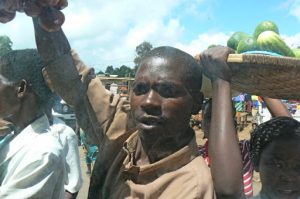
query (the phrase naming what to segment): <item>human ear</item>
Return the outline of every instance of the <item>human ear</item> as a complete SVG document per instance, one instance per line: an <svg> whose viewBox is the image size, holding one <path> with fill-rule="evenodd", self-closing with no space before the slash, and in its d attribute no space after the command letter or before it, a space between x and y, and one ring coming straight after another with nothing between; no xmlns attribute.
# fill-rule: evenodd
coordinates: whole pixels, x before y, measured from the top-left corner
<svg viewBox="0 0 300 199"><path fill-rule="evenodd" d="M25 94L27 90L27 87L28 85L26 80L21 80L21 81L18 87L17 92L17 97L22 98Z"/></svg>

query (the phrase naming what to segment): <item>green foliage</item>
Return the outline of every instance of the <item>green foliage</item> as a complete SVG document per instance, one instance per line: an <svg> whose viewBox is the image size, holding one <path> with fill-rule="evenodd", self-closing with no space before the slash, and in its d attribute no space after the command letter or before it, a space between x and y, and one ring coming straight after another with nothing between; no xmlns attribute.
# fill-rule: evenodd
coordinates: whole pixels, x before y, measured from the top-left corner
<svg viewBox="0 0 300 199"><path fill-rule="evenodd" d="M107 66L106 71L105 69L105 73L112 75L118 75L118 77L134 77L135 73L134 74L134 70L127 66L123 65L121 67L117 67L115 68L112 66ZM100 72L99 74L101 74Z"/></svg>
<svg viewBox="0 0 300 199"><path fill-rule="evenodd" d="M109 67L108 65L105 71L105 73L112 74L114 74L114 67L110 65Z"/></svg>
<svg viewBox="0 0 300 199"><path fill-rule="evenodd" d="M103 74L105 73L101 70L95 74L97 74L98 75Z"/></svg>
<svg viewBox="0 0 300 199"><path fill-rule="evenodd" d="M119 69L119 71L118 76L121 77L134 77L134 72L132 68L131 70L131 68L124 65L122 65Z"/></svg>
<svg viewBox="0 0 300 199"><path fill-rule="evenodd" d="M0 56L1 56L8 52L12 51L12 44L13 44L9 37L5 35L1 35L3 36L0 36Z"/></svg>
<svg viewBox="0 0 300 199"><path fill-rule="evenodd" d="M137 46L136 47L136 56L134 60L135 65L134 70L136 71L144 55L151 50L152 50L153 47L151 43L146 41L143 42Z"/></svg>

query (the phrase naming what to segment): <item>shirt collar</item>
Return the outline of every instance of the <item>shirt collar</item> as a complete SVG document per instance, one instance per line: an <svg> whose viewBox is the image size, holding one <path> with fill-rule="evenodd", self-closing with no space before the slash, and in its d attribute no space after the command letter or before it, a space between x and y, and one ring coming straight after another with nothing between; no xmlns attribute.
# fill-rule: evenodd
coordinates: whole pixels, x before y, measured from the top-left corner
<svg viewBox="0 0 300 199"><path fill-rule="evenodd" d="M5 145L1 150L0 153L0 165L15 154L28 143L32 142L33 139L40 134L48 132L50 130L49 125L48 119L47 119L46 115L42 115L44 116L39 117L25 128Z"/></svg>
<svg viewBox="0 0 300 199"><path fill-rule="evenodd" d="M143 147L138 143L139 139L138 132L133 133L124 143L123 150L127 155L123 163L122 171L124 175L138 183L146 183L155 179L164 174L178 169L187 164L196 157L198 156L198 152L195 135L188 144L176 152L154 163L140 166L135 165L134 159L136 151L139 151L138 147Z"/></svg>

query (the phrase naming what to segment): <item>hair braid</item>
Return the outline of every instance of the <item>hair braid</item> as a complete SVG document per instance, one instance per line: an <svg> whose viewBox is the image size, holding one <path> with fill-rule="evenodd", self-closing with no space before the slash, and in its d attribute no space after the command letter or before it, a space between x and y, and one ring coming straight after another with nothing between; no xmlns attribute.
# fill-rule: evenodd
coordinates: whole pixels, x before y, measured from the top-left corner
<svg viewBox="0 0 300 199"><path fill-rule="evenodd" d="M261 154L264 148L275 139L279 137L290 137L293 135L300 135L300 123L296 120L292 118L288 117L276 117L258 126L254 131L251 136L250 144L250 148L251 158L256 167L257 165L258 167Z"/></svg>

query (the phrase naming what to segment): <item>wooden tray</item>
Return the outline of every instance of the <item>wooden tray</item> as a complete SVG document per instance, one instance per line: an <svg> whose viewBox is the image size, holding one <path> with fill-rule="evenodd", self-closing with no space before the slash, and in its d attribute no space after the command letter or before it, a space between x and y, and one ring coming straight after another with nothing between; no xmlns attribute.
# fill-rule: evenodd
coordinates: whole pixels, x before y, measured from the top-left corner
<svg viewBox="0 0 300 199"><path fill-rule="evenodd" d="M267 55L257 54L230 54L227 61L233 71L232 84L233 89L250 94L258 95L281 99L300 99L300 59L288 57L279 57Z"/></svg>

